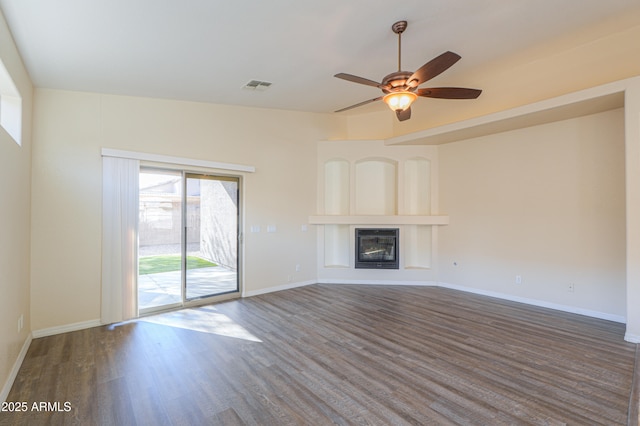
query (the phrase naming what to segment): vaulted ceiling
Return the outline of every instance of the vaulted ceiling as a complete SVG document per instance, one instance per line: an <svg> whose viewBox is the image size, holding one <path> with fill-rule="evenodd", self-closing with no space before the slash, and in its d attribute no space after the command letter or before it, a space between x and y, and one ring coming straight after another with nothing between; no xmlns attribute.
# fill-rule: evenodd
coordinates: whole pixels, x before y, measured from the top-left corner
<svg viewBox="0 0 640 426"><path fill-rule="evenodd" d="M567 36L603 22L614 22L640 10L639 0L365 0L273 0L269 1L243 0L0 0L0 6L10 27L34 85L38 87L316 112L329 112L380 95L377 89L336 79L333 74L344 72L379 81L387 74L397 70L397 38L390 28L395 21L408 20L408 28L402 38L402 64L404 70L413 71L429 60L447 50L460 54L463 58L449 70L432 80L428 85L475 87L475 71L494 61L501 61L554 39ZM242 89L250 79L273 83L266 91ZM386 108L381 104L371 108Z"/></svg>

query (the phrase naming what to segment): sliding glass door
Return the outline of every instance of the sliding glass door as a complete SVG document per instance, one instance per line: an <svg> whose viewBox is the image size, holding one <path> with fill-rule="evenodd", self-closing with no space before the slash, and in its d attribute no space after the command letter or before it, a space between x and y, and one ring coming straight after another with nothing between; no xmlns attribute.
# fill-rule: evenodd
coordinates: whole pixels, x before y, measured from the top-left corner
<svg viewBox="0 0 640 426"><path fill-rule="evenodd" d="M183 195L182 172L151 169L141 169L139 179L140 188L139 192L138 277L138 309L140 313L158 308L166 308L182 305L182 279L181 275L182 263L182 225Z"/></svg>
<svg viewBox="0 0 640 426"><path fill-rule="evenodd" d="M185 174L187 191L186 244L186 274L185 279L186 299L190 300L238 291L238 205L239 193L238 178L193 174Z"/></svg>
<svg viewBox="0 0 640 426"><path fill-rule="evenodd" d="M140 174L139 268L138 285L138 305L140 314L179 307L198 300L239 291L238 267L239 203L239 178L147 168L142 168Z"/></svg>

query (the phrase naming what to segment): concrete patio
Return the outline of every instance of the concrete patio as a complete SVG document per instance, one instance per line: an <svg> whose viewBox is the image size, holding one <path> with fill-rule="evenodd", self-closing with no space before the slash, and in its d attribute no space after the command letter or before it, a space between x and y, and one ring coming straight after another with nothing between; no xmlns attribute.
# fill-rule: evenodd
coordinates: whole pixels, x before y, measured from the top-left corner
<svg viewBox="0 0 640 426"><path fill-rule="evenodd" d="M138 304L139 310L143 310L168 305L178 304L182 302L181 291L181 271L172 271L160 273L142 275L138 276ZM192 269L187 271L187 299L193 299L209 295L225 293L237 290L237 272L220 266L204 268Z"/></svg>

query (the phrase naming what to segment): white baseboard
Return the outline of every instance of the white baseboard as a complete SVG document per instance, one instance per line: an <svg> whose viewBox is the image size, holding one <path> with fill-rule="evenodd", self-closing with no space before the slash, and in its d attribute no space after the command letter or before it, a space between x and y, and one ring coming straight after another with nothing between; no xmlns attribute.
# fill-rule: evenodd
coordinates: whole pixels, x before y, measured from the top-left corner
<svg viewBox="0 0 640 426"><path fill-rule="evenodd" d="M626 318L623 316L616 315L580 308L572 306L559 304L533 299L480 289L439 282L438 286L451 289L492 297L526 304L541 307L592 317L620 323L626 323Z"/></svg>
<svg viewBox="0 0 640 426"><path fill-rule="evenodd" d="M437 286L438 283L434 281L412 281L390 280L362 280L340 279L318 279L318 284L348 284L371 285L386 285L409 286Z"/></svg>
<svg viewBox="0 0 640 426"><path fill-rule="evenodd" d="M496 298L500 299L513 301L530 305L552 309L611 321L621 323L626 323L626 317L596 311L579 308L572 306L559 304L515 296L507 294L440 282L430 281L407 281L365 280L325 279L319 279L318 282L324 284L355 284L378 285L397 285L420 286L435 286L457 290ZM640 340L640 336L632 336L625 340L636 338Z"/></svg>
<svg viewBox="0 0 640 426"><path fill-rule="evenodd" d="M626 341L632 343L640 343L640 335L630 334L632 333L626 333L624 339Z"/></svg>
<svg viewBox="0 0 640 426"><path fill-rule="evenodd" d="M103 325L99 319L80 322L66 325L53 327L32 331L33 338L37 338L49 336L58 334L90 328L99 326Z"/></svg>
<svg viewBox="0 0 640 426"><path fill-rule="evenodd" d="M11 389L26 355L31 343L33 335L29 334L26 339L22 347L6 381L1 391L0 396L0 402L5 402Z"/></svg>
<svg viewBox="0 0 640 426"><path fill-rule="evenodd" d="M626 323L626 317L564 305L516 296L497 292L434 281L409 281L387 280L362 280L328 279L318 279L286 284L268 288L242 292L242 297L249 297L315 284L346 284L416 286L437 286L507 300L568 312L621 323ZM99 319L87 321L33 331L29 339L42 337L95 327L103 325ZM636 343L640 343L640 335L626 334L625 340Z"/></svg>
<svg viewBox="0 0 640 426"><path fill-rule="evenodd" d="M283 285L261 289L249 291L242 291L242 297L249 297L280 291L294 288L299 287L310 285L317 283L317 280L309 280L307 281L298 282L294 283L290 283Z"/></svg>

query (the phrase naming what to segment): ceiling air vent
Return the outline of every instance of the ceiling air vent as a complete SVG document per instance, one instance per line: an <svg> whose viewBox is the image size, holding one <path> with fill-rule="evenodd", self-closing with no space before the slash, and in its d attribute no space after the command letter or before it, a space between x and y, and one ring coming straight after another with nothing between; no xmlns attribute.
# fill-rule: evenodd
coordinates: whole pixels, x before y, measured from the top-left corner
<svg viewBox="0 0 640 426"><path fill-rule="evenodd" d="M268 89L272 84L271 82L262 81L258 80L251 80L243 86L244 91L245 90L260 91L264 91Z"/></svg>

